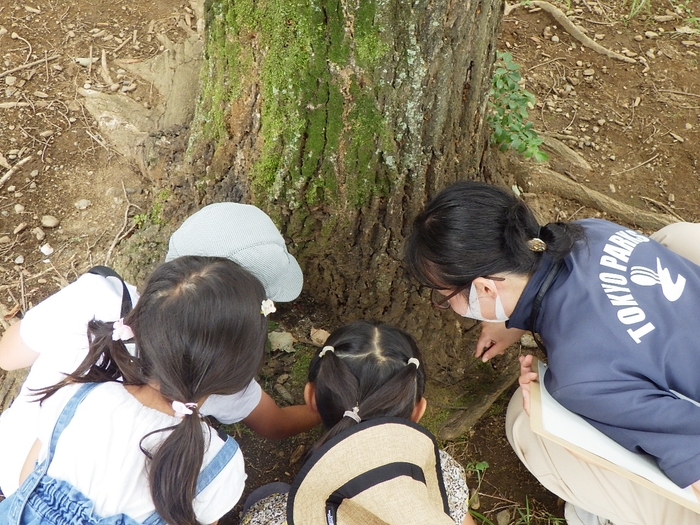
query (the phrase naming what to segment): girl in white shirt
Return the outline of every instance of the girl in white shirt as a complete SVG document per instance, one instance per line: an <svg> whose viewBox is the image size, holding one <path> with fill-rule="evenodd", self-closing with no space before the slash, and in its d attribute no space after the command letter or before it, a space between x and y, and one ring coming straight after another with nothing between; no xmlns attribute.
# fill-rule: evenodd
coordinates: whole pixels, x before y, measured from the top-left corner
<svg viewBox="0 0 700 525"><path fill-rule="evenodd" d="M267 334L267 314L271 305L259 280L227 258L181 257L158 267L149 279L136 307L123 319L113 323L94 320L89 323L90 350L84 361L62 381L37 393L42 403L38 438L26 461L18 491L0 503L0 523L70 525L120 523L172 523L192 525L215 523L235 505L242 492L245 478L242 455L231 438L221 437L201 419L199 409L209 396L235 394L246 387L262 363ZM135 357L128 352L124 341L134 341L136 349Z"/></svg>

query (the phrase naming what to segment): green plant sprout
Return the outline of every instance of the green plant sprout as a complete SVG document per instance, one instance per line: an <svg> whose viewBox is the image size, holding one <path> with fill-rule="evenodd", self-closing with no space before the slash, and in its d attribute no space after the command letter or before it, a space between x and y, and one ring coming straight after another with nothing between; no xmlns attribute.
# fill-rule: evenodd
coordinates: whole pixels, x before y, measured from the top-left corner
<svg viewBox="0 0 700 525"><path fill-rule="evenodd" d="M473 518L478 519L481 524L484 525L495 525L494 523L485 516L477 511L472 509L469 510L471 511L469 511Z"/></svg>
<svg viewBox="0 0 700 525"><path fill-rule="evenodd" d="M471 507L478 497L479 492L483 479L484 473L489 466L488 462L484 461L475 463L470 463L466 465L465 469L470 472L475 472L477 476L477 486L474 490L471 497L469 499L468 505L470 514L481 521L484 525L494 525L490 520L483 515Z"/></svg>
<svg viewBox="0 0 700 525"><path fill-rule="evenodd" d="M535 98L533 94L522 88L520 84L522 78L519 72L520 66L514 62L511 54L507 52L497 52L496 68L494 73L492 87L489 93L489 109L486 119L492 128L491 142L499 145L500 150L514 149L526 158L533 158L538 162L546 161L549 157L538 148L542 141L534 130L532 122L527 121L528 115L528 110L534 107Z"/></svg>
<svg viewBox="0 0 700 525"><path fill-rule="evenodd" d="M537 511L531 508L529 498L526 496L524 508L516 507L517 515L513 525L565 525L565 519L557 517L546 511ZM483 480L485 471L490 465L485 461L469 463L465 466L465 470L472 473L476 473L477 477L477 485L472 494L469 500L469 514L481 525L495 525L493 521L472 507L472 504L477 500Z"/></svg>
<svg viewBox="0 0 700 525"><path fill-rule="evenodd" d="M519 525L531 525L532 521L532 517L529 503L529 499L526 495L525 506L525 510L518 508L517 510L519 514L519 518L516 523Z"/></svg>
<svg viewBox="0 0 700 525"><path fill-rule="evenodd" d="M684 0L680 2L676 2L671 0L669 2L674 11L679 15L685 15L683 22L688 25L695 26L696 28L700 27L700 17L696 16L690 6L690 0Z"/></svg>
<svg viewBox="0 0 700 525"><path fill-rule="evenodd" d="M628 22L631 20L642 11L650 7L650 0L631 0L629 13L623 17L626 22Z"/></svg>
<svg viewBox="0 0 700 525"><path fill-rule="evenodd" d="M566 523L565 519L557 517L548 512L535 512L530 506L529 498L526 495L525 508L517 508L518 518L514 523L514 525L565 525Z"/></svg>
<svg viewBox="0 0 700 525"><path fill-rule="evenodd" d="M150 224L160 225L164 224L164 220L162 216L163 207L168 198L170 197L170 193L168 189L162 189L157 194L154 199L152 206L146 213L136 214L133 217L134 222L137 226L140 229L144 228Z"/></svg>

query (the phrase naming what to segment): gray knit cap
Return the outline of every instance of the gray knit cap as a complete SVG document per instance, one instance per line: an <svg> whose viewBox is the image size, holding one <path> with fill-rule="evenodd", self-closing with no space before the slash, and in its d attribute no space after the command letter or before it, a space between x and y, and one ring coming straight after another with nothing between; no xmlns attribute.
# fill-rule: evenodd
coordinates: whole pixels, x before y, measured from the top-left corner
<svg viewBox="0 0 700 525"><path fill-rule="evenodd" d="M283 302L292 301L300 294L303 283L303 274L296 260L287 250L284 239L268 215L255 206L227 202L208 205L192 215L174 232L170 239L166 262L181 256L193 255L223 257L230 259L249 271L261 281L269 298L274 301Z"/></svg>

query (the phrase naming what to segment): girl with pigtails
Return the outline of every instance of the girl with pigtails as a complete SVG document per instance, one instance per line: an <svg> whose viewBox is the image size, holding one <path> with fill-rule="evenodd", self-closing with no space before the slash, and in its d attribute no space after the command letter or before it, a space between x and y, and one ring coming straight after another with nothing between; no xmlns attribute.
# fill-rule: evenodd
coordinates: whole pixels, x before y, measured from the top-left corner
<svg viewBox="0 0 700 525"><path fill-rule="evenodd" d="M311 361L304 394L307 405L319 414L326 431L313 447L305 463L291 486L281 483L266 485L253 492L246 501L242 523L246 525L319 525L323 524L358 525L456 525L474 523L468 511L468 492L463 468L445 452L439 449L432 435L418 424L428 404L423 396L426 378L425 367L415 340L406 332L388 324L357 321L343 326L332 333L324 346Z"/></svg>
<svg viewBox="0 0 700 525"><path fill-rule="evenodd" d="M202 257L180 257L157 268L148 280L135 308L118 322L89 322L90 352L77 369L55 385L40 391L41 407L38 438L26 460L19 489L0 503L0 523L12 525L118 525L154 524L189 525L214 524L235 505L242 492L245 478L242 455L234 440L213 430L200 416L200 408L209 396L234 394L245 388L261 365L267 336L266 299L264 288L256 278L229 259ZM136 346L131 354L127 344Z"/></svg>
<svg viewBox="0 0 700 525"><path fill-rule="evenodd" d="M413 230L406 243L406 265L415 278L430 289L432 306L483 322L474 355L485 361L503 352L530 330L548 359L545 377L538 377L531 355L521 355L520 389L513 396L506 415L507 436L517 455L542 484L565 501L565 516L568 525L655 525L661 523L700 524L700 513L620 474L599 466L530 430L530 382L540 379L555 400L590 423L593 427L632 452L643 454L690 497L700 498L700 361L697 322L700 312L700 225L685 223L670 224L649 237L632 229L600 219L540 224L528 204L508 189L473 181L461 181L441 191L414 220Z"/></svg>

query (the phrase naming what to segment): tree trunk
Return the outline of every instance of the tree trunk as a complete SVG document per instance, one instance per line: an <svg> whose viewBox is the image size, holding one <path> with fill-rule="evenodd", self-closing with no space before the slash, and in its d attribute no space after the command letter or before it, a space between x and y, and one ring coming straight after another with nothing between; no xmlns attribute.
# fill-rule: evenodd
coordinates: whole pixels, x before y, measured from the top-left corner
<svg viewBox="0 0 700 525"><path fill-rule="evenodd" d="M25 380L29 369L27 368L21 370L9 371L0 370L0 413L5 411L11 404L20 392L21 387Z"/></svg>
<svg viewBox="0 0 700 525"><path fill-rule="evenodd" d="M190 149L202 201L250 201L267 211L277 223L304 271L306 293L340 322L361 318L380 320L402 326L417 338L432 368L442 369L459 379L470 366L450 366L470 352L474 339L473 322L430 309L429 294L404 274L402 246L414 216L438 190L461 178L482 178L489 131L484 118L503 3L493 0L209 0L207 7L207 41L205 55L208 70L202 79L202 94L193 126ZM0 409L4 410L17 395L26 374L24 370L0 375ZM143 266L146 250L138 250L139 263L118 266L133 278ZM162 239L151 239L143 232L141 243L152 247L150 254L162 252ZM453 421L450 430L460 434L465 424Z"/></svg>
<svg viewBox="0 0 700 525"><path fill-rule="evenodd" d="M206 202L243 199L264 208L277 223L304 270L306 292L343 321L360 318L379 319L407 328L438 363L445 362L452 349L464 347L461 320L431 311L427 294L405 275L402 260L403 242L414 216L439 189L460 178L481 178L489 131L484 118L503 3L496 0L213 0L207 7L208 36L205 54L208 69L194 126L193 151L207 173L198 181Z"/></svg>

